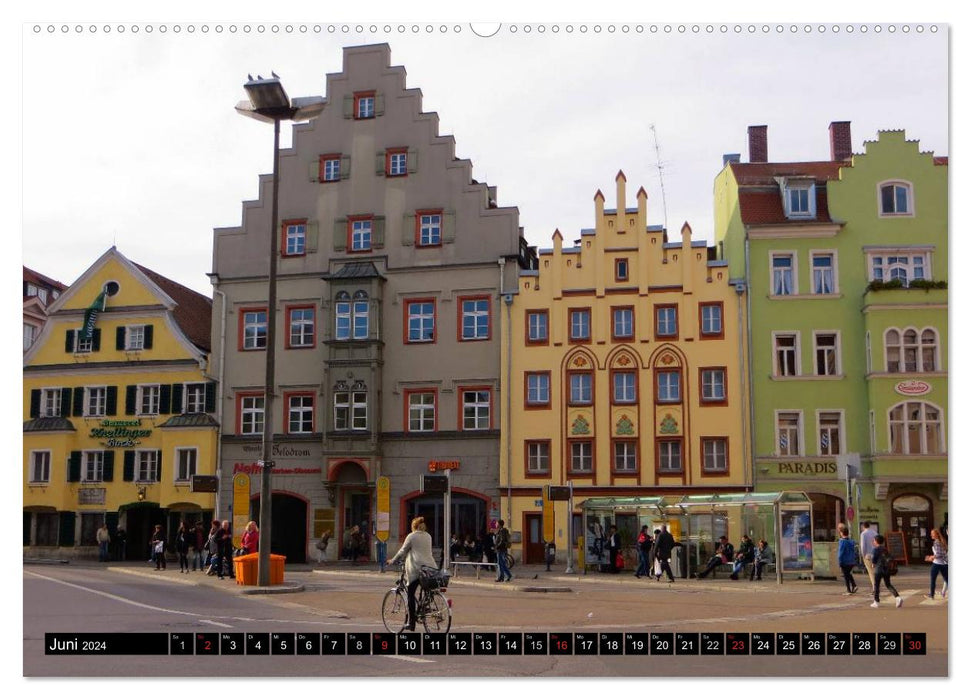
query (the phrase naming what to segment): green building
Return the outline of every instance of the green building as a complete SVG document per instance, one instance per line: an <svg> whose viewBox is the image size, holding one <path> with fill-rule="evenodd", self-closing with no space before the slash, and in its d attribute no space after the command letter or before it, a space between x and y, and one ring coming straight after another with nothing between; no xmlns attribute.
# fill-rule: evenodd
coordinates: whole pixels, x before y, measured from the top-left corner
<svg viewBox="0 0 971 700"><path fill-rule="evenodd" d="M924 153L900 131L883 131L858 154L853 154L849 121L830 124L831 155L827 161L777 163L768 161L766 126L749 127L749 163L740 163L738 155L728 155L714 185L716 241L730 264L730 276L747 280L750 307L747 331L755 489L760 490L806 490L814 504L813 540L834 541L837 523L849 520L854 531L861 520L873 521L881 532L902 531L909 562L920 563L929 547L929 530L947 519L947 248L947 159Z"/></svg>

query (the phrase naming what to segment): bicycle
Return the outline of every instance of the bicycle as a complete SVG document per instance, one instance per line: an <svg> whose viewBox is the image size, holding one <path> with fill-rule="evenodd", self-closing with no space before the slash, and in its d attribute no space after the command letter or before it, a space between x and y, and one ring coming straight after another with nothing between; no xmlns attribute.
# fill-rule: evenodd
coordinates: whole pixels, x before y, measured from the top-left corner
<svg viewBox="0 0 971 700"><path fill-rule="evenodd" d="M416 617L427 633L447 633L451 625L451 613L450 602L442 593L447 590L448 573L427 567L422 567L420 582L416 594ZM385 594L382 604L382 621L388 631L396 634L401 632L406 628L408 611L407 592L408 583L405 579L404 568L399 565L400 574L394 587Z"/></svg>

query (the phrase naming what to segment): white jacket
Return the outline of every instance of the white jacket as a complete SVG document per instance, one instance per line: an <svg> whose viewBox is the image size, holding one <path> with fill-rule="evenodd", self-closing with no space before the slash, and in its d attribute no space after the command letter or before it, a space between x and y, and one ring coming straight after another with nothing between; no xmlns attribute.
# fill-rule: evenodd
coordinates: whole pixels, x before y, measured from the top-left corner
<svg viewBox="0 0 971 700"><path fill-rule="evenodd" d="M401 547L390 563L393 565L404 559L405 563L405 576L409 583L417 580L422 566L427 566L437 569L432 550L432 539L430 534L425 531L418 530L410 533L405 539Z"/></svg>

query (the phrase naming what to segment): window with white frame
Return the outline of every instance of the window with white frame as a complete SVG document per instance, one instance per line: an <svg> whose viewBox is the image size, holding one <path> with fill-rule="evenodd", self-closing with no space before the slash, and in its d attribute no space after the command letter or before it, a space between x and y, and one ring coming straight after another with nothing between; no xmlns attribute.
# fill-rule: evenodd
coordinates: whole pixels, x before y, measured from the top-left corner
<svg viewBox="0 0 971 700"><path fill-rule="evenodd" d="M23 350L25 351L29 349L33 343L37 333L37 328L31 324L23 323Z"/></svg>
<svg viewBox="0 0 971 700"><path fill-rule="evenodd" d="M943 454L945 450L943 436L943 426L940 409L928 402L904 402L895 406L889 411L890 449L891 454Z"/></svg>
<svg viewBox="0 0 971 700"><path fill-rule="evenodd" d="M526 456L527 460L526 471L530 474L545 474L550 472L550 442L546 440L539 441L527 441L526 446Z"/></svg>
<svg viewBox="0 0 971 700"><path fill-rule="evenodd" d="M288 396L288 420L287 427L288 433L295 434L308 434L313 432L314 422L314 396L310 394L300 394Z"/></svg>
<svg viewBox="0 0 971 700"><path fill-rule="evenodd" d="M590 340L590 312L588 309L570 310L570 340L575 341Z"/></svg>
<svg viewBox="0 0 971 700"><path fill-rule="evenodd" d="M634 441L615 441L613 445L613 470L616 472L636 472L638 469L637 452L637 443Z"/></svg>
<svg viewBox="0 0 971 700"><path fill-rule="evenodd" d="M306 254L306 222L285 223L284 234L284 245L285 255L290 256L297 256Z"/></svg>
<svg viewBox="0 0 971 700"><path fill-rule="evenodd" d="M302 347L312 347L314 343L315 323L315 310L312 308L293 308L289 310L289 347L295 348Z"/></svg>
<svg viewBox="0 0 971 700"><path fill-rule="evenodd" d="M355 96L355 117L358 119L362 119L373 118L375 115L375 96L373 95L363 95Z"/></svg>
<svg viewBox="0 0 971 700"><path fill-rule="evenodd" d="M154 450L138 450L136 453L136 481L141 482L157 482L159 479L158 451Z"/></svg>
<svg viewBox="0 0 971 700"><path fill-rule="evenodd" d="M264 427L264 397L261 395L248 395L240 397L239 403L240 407L240 433L246 435L262 435Z"/></svg>
<svg viewBox="0 0 971 700"><path fill-rule="evenodd" d="M341 176L341 160L337 157L331 158L324 158L322 164L323 180L326 182L332 182L340 180Z"/></svg>
<svg viewBox="0 0 971 700"><path fill-rule="evenodd" d="M592 403L592 374L588 372L574 372L569 375L570 393L570 399L569 403L572 405L587 405Z"/></svg>
<svg viewBox="0 0 971 700"><path fill-rule="evenodd" d="M419 246L437 246L441 244L442 240L442 214L438 213L419 214L418 224L419 226L419 235L418 242Z"/></svg>
<svg viewBox="0 0 971 700"><path fill-rule="evenodd" d="M774 345L775 373L776 376L797 376L799 371L798 358L798 338L796 334L782 333L774 334L773 341Z"/></svg>
<svg viewBox="0 0 971 700"><path fill-rule="evenodd" d="M612 317L612 334L614 338L631 338L633 335L633 308L624 307L613 309Z"/></svg>
<svg viewBox="0 0 971 700"><path fill-rule="evenodd" d="M678 335L677 312L677 307L673 306L657 306L655 309L655 334L659 337L670 337Z"/></svg>
<svg viewBox="0 0 971 700"><path fill-rule="evenodd" d="M570 442L570 471L574 473L589 473L593 471L593 445L592 441L582 440Z"/></svg>
<svg viewBox="0 0 971 700"><path fill-rule="evenodd" d="M372 220L369 218L354 220L350 222L351 229L350 234L351 238L350 243L350 249L353 251L367 251L371 250L372 244Z"/></svg>
<svg viewBox="0 0 971 700"><path fill-rule="evenodd" d="M429 342L435 342L435 303L431 301L416 301L407 303L408 343Z"/></svg>
<svg viewBox="0 0 971 700"><path fill-rule="evenodd" d="M242 312L242 324L243 328L242 349L246 350L265 349L267 344L267 314L266 310L260 309L258 310L250 310Z"/></svg>
<svg viewBox="0 0 971 700"><path fill-rule="evenodd" d="M30 454L30 483L46 483L50 481L51 451L32 451Z"/></svg>
<svg viewBox="0 0 971 700"><path fill-rule="evenodd" d="M205 395L206 385L203 383L188 383L184 385L184 414L205 413Z"/></svg>
<svg viewBox="0 0 971 700"><path fill-rule="evenodd" d="M414 392L408 394L408 415L409 419L408 428L409 432L430 432L435 430L435 392Z"/></svg>
<svg viewBox="0 0 971 700"><path fill-rule="evenodd" d="M888 251L876 251L869 253L870 281L886 282L898 280L906 287L914 280L930 279L930 256L929 251L886 250Z"/></svg>
<svg viewBox="0 0 971 700"><path fill-rule="evenodd" d="M100 417L106 415L106 409L107 387L102 386L98 387L84 387L85 394L84 401L84 417Z"/></svg>
<svg viewBox="0 0 971 700"><path fill-rule="evenodd" d="M526 382L527 394L526 401L528 405L548 405L550 402L550 374L545 372L540 373L527 373L526 378Z"/></svg>
<svg viewBox="0 0 971 700"><path fill-rule="evenodd" d="M463 430L488 430L491 426L491 393L488 389L462 390Z"/></svg>
<svg viewBox="0 0 971 700"><path fill-rule="evenodd" d="M801 413L797 411L777 411L776 416L777 454L781 456L793 456L802 455L800 433Z"/></svg>
<svg viewBox="0 0 971 700"><path fill-rule="evenodd" d="M198 452L197 448L176 448L176 481L191 481L192 477L196 474L198 458Z"/></svg>
<svg viewBox="0 0 971 700"><path fill-rule="evenodd" d="M727 439L723 437L702 438L703 471L707 473L723 473L728 471Z"/></svg>
<svg viewBox="0 0 971 700"><path fill-rule="evenodd" d="M461 304L462 341L488 339L490 327L490 315L489 311L490 303L488 299L462 299Z"/></svg>
<svg viewBox="0 0 971 700"><path fill-rule="evenodd" d="M662 403L675 403L680 402L681 398L680 383L681 375L680 370L662 370L657 372L657 402Z"/></svg>
<svg viewBox="0 0 971 700"><path fill-rule="evenodd" d="M138 385L137 392L137 399L138 415L158 415L160 406L160 385L155 384L151 385Z"/></svg>
<svg viewBox="0 0 971 700"><path fill-rule="evenodd" d="M772 270L772 296L783 296L796 294L795 278L794 255L789 253L776 253L771 256Z"/></svg>
<svg viewBox="0 0 971 700"><path fill-rule="evenodd" d="M548 341L548 312L544 311L536 311L527 313L528 337L528 342L533 343L543 343Z"/></svg>
<svg viewBox="0 0 971 700"><path fill-rule="evenodd" d="M885 348L887 368L886 372L899 373L932 372L937 370L937 332L931 328L926 328L919 332L911 327L903 330L892 328L885 332Z"/></svg>
<svg viewBox="0 0 971 700"><path fill-rule="evenodd" d="M104 455L103 451L86 451L82 453L82 470L81 477L83 482L101 482L103 479Z"/></svg>
<svg viewBox="0 0 971 700"><path fill-rule="evenodd" d="M838 337L836 333L820 332L814 333L815 356L815 373L819 376L835 376L839 374L839 356Z"/></svg>
<svg viewBox="0 0 971 700"><path fill-rule="evenodd" d="M836 293L835 278L835 254L831 253L816 253L811 256L812 266L813 293L818 295L831 294Z"/></svg>
<svg viewBox="0 0 971 700"><path fill-rule="evenodd" d="M388 153L387 160L387 176L396 176L407 175L407 151L394 151Z"/></svg>
<svg viewBox="0 0 971 700"><path fill-rule="evenodd" d="M637 402L637 397L636 386L637 376L636 372L628 371L618 371L613 373L613 402L627 404Z"/></svg>
<svg viewBox="0 0 971 700"><path fill-rule="evenodd" d="M660 440L657 444L658 473L679 473L683 470L682 453L682 444L681 440Z"/></svg>
<svg viewBox="0 0 971 700"><path fill-rule="evenodd" d="M818 455L838 455L842 453L841 429L842 417L841 412L837 411L822 411L817 414L819 436Z"/></svg>
<svg viewBox="0 0 971 700"><path fill-rule="evenodd" d="M62 390L59 388L46 388L41 390L40 417L58 417L62 416Z"/></svg>
<svg viewBox="0 0 971 700"><path fill-rule="evenodd" d="M356 290L353 296L352 310L353 314L352 323L352 329L353 339L358 340L368 339L369 331L369 301L367 293L362 290Z"/></svg>
<svg viewBox="0 0 971 700"><path fill-rule="evenodd" d="M909 183L899 182L891 182L880 185L880 216L892 216L909 215L913 214L911 187Z"/></svg>
<svg viewBox="0 0 971 700"><path fill-rule="evenodd" d="M717 368L705 368L701 370L701 398L702 402L724 402L726 399L726 370L722 367Z"/></svg>
<svg viewBox="0 0 971 700"><path fill-rule="evenodd" d="M145 325L133 325L125 327L125 350L131 351L135 351L144 349L145 343Z"/></svg>
<svg viewBox="0 0 971 700"><path fill-rule="evenodd" d="M83 337L83 330L79 328L74 330L74 339L75 345L74 352L79 353L89 353L93 351L93 336L86 338Z"/></svg>
<svg viewBox="0 0 971 700"><path fill-rule="evenodd" d="M722 306L719 302L712 304L700 304L701 318L701 336L719 336L723 334L722 311Z"/></svg>
<svg viewBox="0 0 971 700"><path fill-rule="evenodd" d="M786 216L792 218L805 218L815 216L814 186L810 183L794 183L786 185L785 192Z"/></svg>

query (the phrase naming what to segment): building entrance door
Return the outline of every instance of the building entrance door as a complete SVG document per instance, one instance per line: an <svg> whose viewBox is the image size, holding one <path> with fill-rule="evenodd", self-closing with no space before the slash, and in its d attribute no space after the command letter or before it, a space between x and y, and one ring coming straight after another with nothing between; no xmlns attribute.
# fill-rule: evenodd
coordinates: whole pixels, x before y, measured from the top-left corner
<svg viewBox="0 0 971 700"><path fill-rule="evenodd" d="M371 530L371 496L369 491L358 492L347 490L344 495L344 510L343 515L345 532L356 526L359 528L359 544L357 548L355 561L370 560Z"/></svg>
<svg viewBox="0 0 971 700"><path fill-rule="evenodd" d="M536 564L545 562L543 535L542 528L542 514L524 514L524 546L523 563Z"/></svg>
<svg viewBox="0 0 971 700"><path fill-rule="evenodd" d="M903 532L909 564L923 564L925 555L931 553L930 542L930 530L933 526L933 514L931 502L925 497L918 495L906 495L894 499L892 506L892 512L893 530Z"/></svg>
<svg viewBox="0 0 971 700"><path fill-rule="evenodd" d="M271 505L271 536L270 553L286 555L286 563L305 563L307 554L307 503L301 499L287 494L273 493ZM258 496L252 500L253 519L259 524L260 510L260 500ZM261 535L260 546L265 546Z"/></svg>

